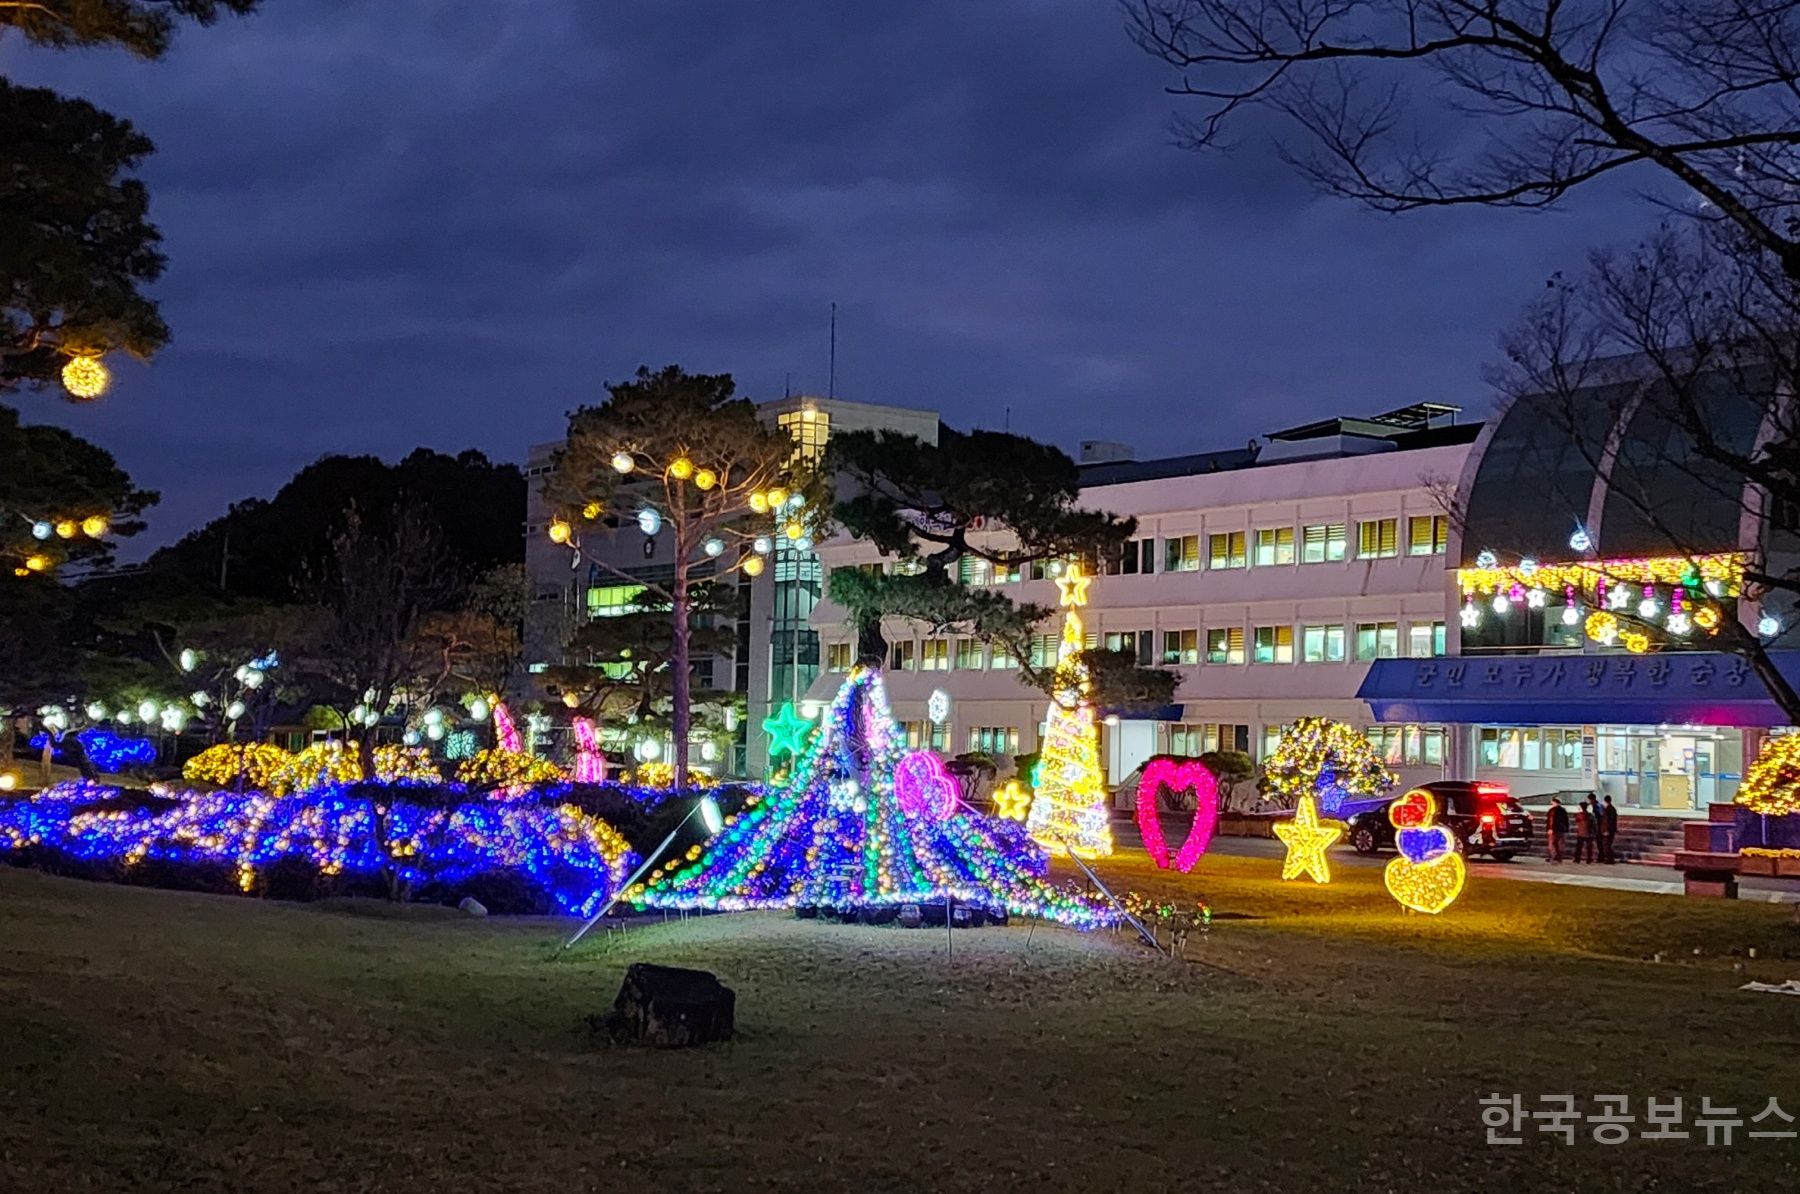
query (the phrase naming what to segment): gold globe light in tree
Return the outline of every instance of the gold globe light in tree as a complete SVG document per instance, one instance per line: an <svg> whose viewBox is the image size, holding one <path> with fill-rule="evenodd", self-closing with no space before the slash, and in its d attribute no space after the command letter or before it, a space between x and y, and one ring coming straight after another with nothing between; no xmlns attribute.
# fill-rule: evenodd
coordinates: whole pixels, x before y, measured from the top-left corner
<svg viewBox="0 0 1800 1194"><path fill-rule="evenodd" d="M696 487L702 491L711 491L718 483L718 475L714 470L703 468L696 472L693 479Z"/></svg>
<svg viewBox="0 0 1800 1194"><path fill-rule="evenodd" d="M54 529L55 533L59 538L72 539L78 532L80 526L73 520L66 519L56 522Z"/></svg>
<svg viewBox="0 0 1800 1194"><path fill-rule="evenodd" d="M91 538L99 538L105 535L109 528L109 520L103 515L94 515L82 520L81 529L84 534Z"/></svg>
<svg viewBox="0 0 1800 1194"><path fill-rule="evenodd" d="M547 533L551 541L558 544L566 544L570 542L572 537L572 527L567 521L559 518L551 520Z"/></svg>
<svg viewBox="0 0 1800 1194"><path fill-rule="evenodd" d="M65 389L71 397L84 400L91 400L104 394L110 382L110 372L97 355L76 355L61 370L61 379Z"/></svg>
<svg viewBox="0 0 1800 1194"><path fill-rule="evenodd" d="M760 575L764 569L764 561L760 556L752 555L743 559L740 566L744 574L753 577Z"/></svg>
<svg viewBox="0 0 1800 1194"><path fill-rule="evenodd" d="M761 492L754 492L749 496L748 503L752 511L759 514L766 513L770 510L767 496Z"/></svg>
<svg viewBox="0 0 1800 1194"><path fill-rule="evenodd" d="M691 459L684 455L675 458L669 466L669 474L676 479L685 481L693 476L695 471L695 465Z"/></svg>

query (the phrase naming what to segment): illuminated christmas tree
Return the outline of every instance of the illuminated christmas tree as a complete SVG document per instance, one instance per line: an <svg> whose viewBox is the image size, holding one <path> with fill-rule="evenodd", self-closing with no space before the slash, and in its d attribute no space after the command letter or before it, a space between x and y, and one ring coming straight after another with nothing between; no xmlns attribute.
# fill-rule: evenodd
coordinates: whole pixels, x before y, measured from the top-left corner
<svg viewBox="0 0 1800 1194"><path fill-rule="evenodd" d="M814 908L847 911L942 903L947 898L994 913L1037 915L1086 929L1111 922L1111 912L1044 880L1049 860L1016 823L987 817L968 809L939 758L928 751L909 751L890 714L880 672L860 667L851 672L789 776L756 805L731 820L706 846L670 869L653 872L647 885L629 896L642 907L724 909Z"/></svg>
<svg viewBox="0 0 1800 1194"><path fill-rule="evenodd" d="M1081 857L1105 857L1113 852L1107 797L1099 757L1095 711L1089 699L1092 681L1080 655L1084 647L1084 627L1077 609L1085 604L1091 578L1072 564L1057 582L1066 609L1054 685L1044 732L1034 797L1026 825L1032 838L1055 854L1073 853Z"/></svg>
<svg viewBox="0 0 1800 1194"><path fill-rule="evenodd" d="M1767 740L1734 797L1736 803L1765 816L1780 816L1800 812L1800 734L1792 733Z"/></svg>
<svg viewBox="0 0 1800 1194"><path fill-rule="evenodd" d="M1323 718L1302 718L1282 728L1277 744L1264 764L1264 786L1267 793L1295 806L1304 795L1314 797L1319 813L1328 818L1348 817L1359 803L1378 802L1398 781L1365 736L1346 723Z"/></svg>

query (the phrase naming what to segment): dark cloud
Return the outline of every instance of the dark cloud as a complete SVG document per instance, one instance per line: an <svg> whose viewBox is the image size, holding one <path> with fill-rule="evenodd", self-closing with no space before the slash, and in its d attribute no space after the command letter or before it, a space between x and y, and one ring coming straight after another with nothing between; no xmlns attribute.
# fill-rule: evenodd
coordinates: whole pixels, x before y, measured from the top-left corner
<svg viewBox="0 0 1800 1194"><path fill-rule="evenodd" d="M1123 439L1157 454L1229 445L1282 424L1427 399L1483 404L1480 370L1499 330L1552 270L1576 264L1585 245L1627 235L1645 219L1627 195L1594 195L1558 217L1471 211L1382 218L1309 192L1250 123L1233 153L1199 157L1171 147L1166 72L1130 46L1112 6L1091 1L872 5L718 2L626 5L550 0L481 5L274 0L260 17L187 32L169 61L147 65L113 54L41 55L4 43L14 75L79 92L139 122L160 146L148 173L172 263L159 292L178 340L150 369L125 366L108 403L78 410L27 397L28 411L89 433L165 494L152 537L170 539L242 496L272 493L293 470L324 452L478 447L505 459L559 433L562 413L645 361L733 372L752 396L825 386L827 303L840 303L838 392L845 397L938 408L958 424L1001 424L1070 445L1083 436Z"/></svg>

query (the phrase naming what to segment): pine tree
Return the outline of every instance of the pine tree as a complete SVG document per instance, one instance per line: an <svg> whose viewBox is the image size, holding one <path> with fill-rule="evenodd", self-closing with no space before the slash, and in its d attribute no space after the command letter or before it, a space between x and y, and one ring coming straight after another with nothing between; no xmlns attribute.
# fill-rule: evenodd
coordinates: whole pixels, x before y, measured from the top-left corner
<svg viewBox="0 0 1800 1194"><path fill-rule="evenodd" d="M1055 854L1073 853L1082 857L1104 857L1113 853L1106 791L1100 764L1090 675L1082 656L1085 632L1078 608L1086 603L1086 591L1091 580L1076 564L1071 564L1057 582L1067 611L1063 627L1056 676L1045 727L1035 794L1026 826L1032 838Z"/></svg>
<svg viewBox="0 0 1800 1194"><path fill-rule="evenodd" d="M1045 881L1048 859L1016 823L989 818L962 806L956 785L933 753L909 750L891 716L880 671L861 667L851 672L786 782L724 827L694 859L652 873L648 886L630 895L641 907L727 909L814 908L844 912L942 903L946 898L995 914L1037 915L1086 929L1111 922L1107 909Z"/></svg>

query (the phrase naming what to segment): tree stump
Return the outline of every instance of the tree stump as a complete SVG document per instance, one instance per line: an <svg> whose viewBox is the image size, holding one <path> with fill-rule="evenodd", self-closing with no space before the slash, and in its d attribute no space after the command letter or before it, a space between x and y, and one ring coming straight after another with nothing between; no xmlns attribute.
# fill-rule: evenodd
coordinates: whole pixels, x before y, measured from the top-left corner
<svg viewBox="0 0 1800 1194"><path fill-rule="evenodd" d="M606 1026L615 1042L667 1048L691 1047L731 1039L734 1029L735 994L709 972L644 963L630 964Z"/></svg>

